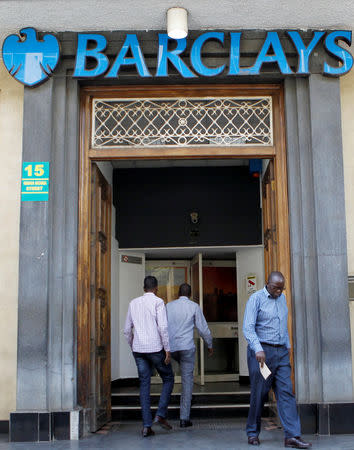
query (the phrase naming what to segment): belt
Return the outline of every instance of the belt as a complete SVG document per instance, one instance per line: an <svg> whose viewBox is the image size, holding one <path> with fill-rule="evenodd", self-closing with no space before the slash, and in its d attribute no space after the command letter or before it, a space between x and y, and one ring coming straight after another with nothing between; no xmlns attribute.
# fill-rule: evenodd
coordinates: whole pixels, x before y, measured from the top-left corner
<svg viewBox="0 0 354 450"><path fill-rule="evenodd" d="M286 345L282 344L274 344L266 342L260 342L261 345L266 345L277 348L279 347L283 347Z"/></svg>

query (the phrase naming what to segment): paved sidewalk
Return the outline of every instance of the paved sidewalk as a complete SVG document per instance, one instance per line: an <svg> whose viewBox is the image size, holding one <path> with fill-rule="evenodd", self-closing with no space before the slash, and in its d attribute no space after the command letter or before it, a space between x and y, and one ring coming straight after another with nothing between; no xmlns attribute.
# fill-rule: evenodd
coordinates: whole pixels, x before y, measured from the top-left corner
<svg viewBox="0 0 354 450"><path fill-rule="evenodd" d="M143 449L157 450L161 449L216 450L250 450L244 430L245 426L245 419L208 420L204 419L194 421L194 427L180 430L178 421L170 421L174 428L170 433L155 426L156 436L142 439L140 435L141 426L140 422L133 422L113 423L109 430L104 430L79 441L58 441L51 443L5 443L3 438L0 442L0 449L16 449L20 450L41 449L93 449L97 450L102 449L138 450ZM354 435L337 435L333 436L304 436L305 440L311 440L314 449L343 450L354 450ZM260 436L261 440L261 450L266 450L284 448L284 444L282 431L278 429L263 430Z"/></svg>

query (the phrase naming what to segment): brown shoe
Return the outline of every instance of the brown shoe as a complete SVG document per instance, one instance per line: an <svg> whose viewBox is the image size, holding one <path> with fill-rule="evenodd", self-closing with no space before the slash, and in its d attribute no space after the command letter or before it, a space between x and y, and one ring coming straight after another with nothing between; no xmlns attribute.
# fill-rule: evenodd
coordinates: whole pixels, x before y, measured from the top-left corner
<svg viewBox="0 0 354 450"><path fill-rule="evenodd" d="M155 435L155 432L150 428L152 427L144 427L142 430L142 437L147 437Z"/></svg>
<svg viewBox="0 0 354 450"><path fill-rule="evenodd" d="M259 446L260 444L259 438L256 436L249 436L248 439L248 444L250 445Z"/></svg>
<svg viewBox="0 0 354 450"><path fill-rule="evenodd" d="M298 437L286 438L285 439L285 447L289 448L306 449L311 448L313 444L303 441L300 436L296 436Z"/></svg>
<svg viewBox="0 0 354 450"><path fill-rule="evenodd" d="M157 424L161 426L163 429L170 430L172 429L172 426L168 423L166 419L162 417L157 415L154 420L153 423L153 424Z"/></svg>

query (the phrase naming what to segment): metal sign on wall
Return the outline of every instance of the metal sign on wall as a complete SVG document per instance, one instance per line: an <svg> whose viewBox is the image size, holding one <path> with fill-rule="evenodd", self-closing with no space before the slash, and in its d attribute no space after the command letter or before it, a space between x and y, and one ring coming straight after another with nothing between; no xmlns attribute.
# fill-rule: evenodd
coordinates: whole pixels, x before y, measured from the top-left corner
<svg viewBox="0 0 354 450"><path fill-rule="evenodd" d="M293 30L285 32L296 51L298 59L297 69L293 71L288 61L278 33L274 31L268 31L252 66L246 67L240 66L242 35L242 31L228 32L227 36L230 42L228 50L228 64L223 64L217 67L210 67L205 64L202 53L204 45L209 41L215 41L224 47L226 32L218 31L208 31L201 34L191 43L190 65L182 59L187 47L187 39L173 40L163 33L157 33L156 44L158 46L156 70L153 74L148 68L136 33L126 34L124 42L113 61L105 53L108 45L107 38L101 34L93 33L78 33L74 72L73 76L82 79L93 79L101 75L108 80L118 78L121 67L134 66L138 75L143 78L163 78L168 76L169 65L173 66L183 78L190 79L200 77L215 77L224 72L231 77L259 75L264 64L272 63L277 65L280 73L284 75L310 75L309 65L310 57L318 46L322 46L329 55L336 60L338 64L330 65L327 61L323 60L323 74L329 76L340 76L350 71L353 65L353 57L349 50L343 47L343 43L350 46L352 41L352 32L347 30L315 31L310 41L305 43L300 31ZM60 45L57 37L47 33L39 40L35 28L25 28L20 31L20 35L10 35L5 39L2 50L3 61L10 74L18 81L29 87L36 86L45 81L52 75L60 60ZM90 67L89 61L94 61L94 66Z"/></svg>
<svg viewBox="0 0 354 450"><path fill-rule="evenodd" d="M21 201L48 201L49 195L49 162L23 162L22 169L21 197Z"/></svg>

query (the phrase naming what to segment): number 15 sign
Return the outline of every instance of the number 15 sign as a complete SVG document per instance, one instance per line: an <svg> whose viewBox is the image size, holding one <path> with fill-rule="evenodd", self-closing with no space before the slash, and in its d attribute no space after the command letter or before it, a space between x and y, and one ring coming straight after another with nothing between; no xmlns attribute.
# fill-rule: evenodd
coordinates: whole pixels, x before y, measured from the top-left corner
<svg viewBox="0 0 354 450"><path fill-rule="evenodd" d="M48 201L49 193L49 162L24 162L22 168L22 175L21 198L22 201Z"/></svg>

